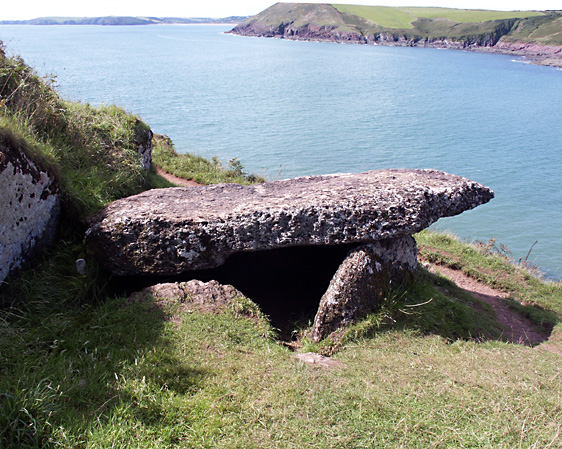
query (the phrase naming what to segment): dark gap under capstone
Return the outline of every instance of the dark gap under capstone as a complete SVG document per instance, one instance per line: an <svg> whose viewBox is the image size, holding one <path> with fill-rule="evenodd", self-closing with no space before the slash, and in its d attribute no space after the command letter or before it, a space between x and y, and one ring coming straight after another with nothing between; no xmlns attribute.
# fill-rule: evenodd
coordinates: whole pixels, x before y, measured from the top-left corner
<svg viewBox="0 0 562 449"><path fill-rule="evenodd" d="M262 251L237 253L230 256L222 266L211 269L190 271L176 276L148 276L122 277L114 279L116 290L129 294L151 285L166 282L181 282L197 279L205 282L215 280L222 284L231 284L255 302L270 319L273 326L280 331L282 340L288 340L297 323L310 322L314 319L321 298L327 289L332 278L347 254L357 244L345 245L293 247Z"/></svg>

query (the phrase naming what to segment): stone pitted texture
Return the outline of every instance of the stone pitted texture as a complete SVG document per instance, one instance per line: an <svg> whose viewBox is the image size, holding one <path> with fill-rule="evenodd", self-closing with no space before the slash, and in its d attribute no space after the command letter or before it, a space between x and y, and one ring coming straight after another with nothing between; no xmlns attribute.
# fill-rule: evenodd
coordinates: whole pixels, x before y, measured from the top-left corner
<svg viewBox="0 0 562 449"><path fill-rule="evenodd" d="M56 231L60 210L60 193L53 176L46 171L39 168L37 164L28 157L23 150L24 143L4 133L0 133L0 283L7 277L10 272L21 267L23 263L31 258L44 247L51 243Z"/></svg>
<svg viewBox="0 0 562 449"><path fill-rule="evenodd" d="M331 281L328 289L321 299L311 332L312 339L317 342L341 327L351 323L366 313L371 311L379 305L390 285L400 283L406 275L415 271L417 264L417 249L415 240L411 235L399 237L362 245L350 251Z"/></svg>
<svg viewBox="0 0 562 449"><path fill-rule="evenodd" d="M192 280L187 282L173 283L163 283L148 287L138 292L134 293L129 297L129 301L134 302L144 302L152 297L156 303L161 304L173 302L182 304L184 310L212 313L216 313L229 309L236 313L250 317L257 317L261 315L257 312L258 308L255 304L245 297L245 295L231 285L223 285L216 281L203 282L199 280Z"/></svg>
<svg viewBox="0 0 562 449"><path fill-rule="evenodd" d="M357 174L341 174L305 177L250 186L227 184L186 188L155 189L132 197L116 201L91 219L87 239L90 250L106 268L118 275L147 274L178 274L186 271L219 266L232 253L294 246L329 245L370 242L415 233L429 226L441 217L455 215L489 201L494 193L487 187L461 177L434 170L381 170Z"/></svg>

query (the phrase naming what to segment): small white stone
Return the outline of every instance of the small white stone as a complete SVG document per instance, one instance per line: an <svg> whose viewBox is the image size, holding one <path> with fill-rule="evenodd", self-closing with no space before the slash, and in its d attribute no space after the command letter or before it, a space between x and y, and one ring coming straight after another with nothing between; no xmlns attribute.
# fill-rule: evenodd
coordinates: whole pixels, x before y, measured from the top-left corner
<svg viewBox="0 0 562 449"><path fill-rule="evenodd" d="M86 275L87 271L87 265L85 260L83 259L77 259L76 262L76 269L79 275Z"/></svg>

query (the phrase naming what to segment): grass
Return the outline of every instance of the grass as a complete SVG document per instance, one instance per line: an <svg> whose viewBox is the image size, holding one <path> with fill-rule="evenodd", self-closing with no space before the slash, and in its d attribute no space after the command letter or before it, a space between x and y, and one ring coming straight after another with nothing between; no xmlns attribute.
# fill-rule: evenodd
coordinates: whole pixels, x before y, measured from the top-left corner
<svg viewBox="0 0 562 449"><path fill-rule="evenodd" d="M562 16L561 12L556 13L554 12L541 17L532 17L525 20L505 39L509 41L527 40L532 39L532 40L545 45L562 45Z"/></svg>
<svg viewBox="0 0 562 449"><path fill-rule="evenodd" d="M355 5L333 4L333 5L339 12L350 14L364 18L383 27L390 28L410 29L413 28L412 22L416 20L416 16L400 8L380 6L363 6Z"/></svg>
<svg viewBox="0 0 562 449"><path fill-rule="evenodd" d="M333 356L344 364L343 368L327 369L301 364L291 351L277 341L267 318L257 313L251 319L237 312L252 305L247 299L219 313L201 313L171 301L132 301L101 287L105 282L93 265L85 278L74 273L73 262L81 248L69 243L60 243L58 248L1 292L12 299L11 307L4 307L0 317L0 440L3 448L50 447L76 448L139 447L237 448L454 447L560 447L562 414L560 355L495 340L493 315L456 290L447 281L422 270L413 285L388 297L383 308L350 328ZM404 305L429 297L435 301L413 309L415 315L403 314ZM485 338L471 338L470 333L479 328Z"/></svg>
<svg viewBox="0 0 562 449"><path fill-rule="evenodd" d="M471 23L518 18L522 18L538 16L543 16L544 13L536 11L500 11L478 10L429 7L393 7L332 4L336 9L341 12L355 15L371 21L385 28L404 29L410 29L414 28L413 22L419 18L434 19L444 19L458 23Z"/></svg>
<svg viewBox="0 0 562 449"><path fill-rule="evenodd" d="M10 280L1 293L4 306L0 314L0 438L3 448L49 447L82 448L124 447L262 448L427 447L559 447L562 410L560 356L550 352L499 342L492 312L442 278L421 270L409 287L391 290L381 309L348 328L337 346L325 341L316 348L304 345L301 351L329 349L345 367L331 370L307 366L293 358L292 352L278 342L266 317L257 313L251 319L238 312L256 308L247 298L218 314L199 313L173 301L131 301L112 290L110 280L90 260L86 276L77 275L73 260L83 256L83 248L68 236L32 269ZM418 239L424 258L438 242L442 260L454 261L457 254L466 254L470 269L484 271L504 262L447 236L422 234ZM544 297L553 310L558 308L556 298Z"/></svg>
<svg viewBox="0 0 562 449"><path fill-rule="evenodd" d="M416 239L422 258L427 261L462 270L467 275L477 280L493 287L510 293L511 297L519 303L525 304L529 312L537 308L541 308L550 310L559 316L562 316L562 284L558 282L552 282L544 281L537 277L532 267L526 267L524 261L519 265L513 263L502 249L495 241L473 245L468 245L450 235L425 231L417 235Z"/></svg>
<svg viewBox="0 0 562 449"><path fill-rule="evenodd" d="M483 10L465 9L443 8L419 7L411 7L407 8L398 8L402 11L409 13L418 18L425 18L434 19L441 18L460 23L470 23L519 18L535 17L544 15L544 13L539 11L501 11Z"/></svg>
<svg viewBox="0 0 562 449"><path fill-rule="evenodd" d="M153 141L153 163L170 173L181 178L193 180L201 184L230 183L249 184L253 184L266 181L261 177L246 173L242 164L238 159L232 159L229 163L229 167L225 168L216 157L210 160L206 159L202 157L189 154L178 154L175 150L172 141L165 136L156 135Z"/></svg>

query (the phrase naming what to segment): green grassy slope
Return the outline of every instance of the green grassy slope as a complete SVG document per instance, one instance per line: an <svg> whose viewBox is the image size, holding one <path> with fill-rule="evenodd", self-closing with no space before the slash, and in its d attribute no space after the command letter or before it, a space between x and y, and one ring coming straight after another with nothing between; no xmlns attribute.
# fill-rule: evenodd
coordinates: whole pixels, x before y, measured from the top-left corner
<svg viewBox="0 0 562 449"><path fill-rule="evenodd" d="M515 41L534 42L546 45L562 45L562 13L558 12L549 14L541 17L533 17L521 20L511 33L503 39L507 41Z"/></svg>
<svg viewBox="0 0 562 449"><path fill-rule="evenodd" d="M501 342L493 324L493 313L445 279L421 269L415 283L398 295L389 295L381 309L349 328L341 345L315 347L305 343L302 352L317 349L330 350L342 366L332 369L303 365L286 346L279 343L267 319L248 300L241 298L217 313L202 313L188 303L149 297L133 301L104 289L93 266L87 276L77 276L73 267L78 248L63 242L35 268L10 285L10 298L25 295L26 302L0 310L0 447L5 448L109 448L117 441L122 448L251 448L443 447L559 447L562 442L559 425L562 420L560 357L551 347L562 349L562 329L559 324L548 346L533 348ZM439 235L424 235L419 240L424 257L437 253L464 266L463 256L468 255L467 269L485 274L494 269L501 273L500 263L475 248ZM550 296L544 296L544 305L560 311L562 285L550 284ZM515 283L509 292L529 296Z"/></svg>
<svg viewBox="0 0 562 449"><path fill-rule="evenodd" d="M383 27L390 28L401 28L408 29L413 28L412 22L417 19L415 15L403 9L399 8L380 6L368 6L352 5L332 4L338 11L364 18Z"/></svg>
<svg viewBox="0 0 562 449"><path fill-rule="evenodd" d="M438 19L439 18L445 19L460 23L470 23L517 18L523 18L537 16L541 16L545 13L537 11L502 11L480 10L457 9L445 8L417 7L410 7L408 8L396 8L402 11L407 12L418 18Z"/></svg>
<svg viewBox="0 0 562 449"><path fill-rule="evenodd" d="M216 156L210 160L189 153L179 154L175 151L173 143L167 136L155 135L153 141L153 163L165 170L167 172L184 179L192 180L201 184L229 183L248 184L252 184L266 181L262 177L246 173L242 164L238 158L231 159L227 168L223 166Z"/></svg>
<svg viewBox="0 0 562 449"><path fill-rule="evenodd" d="M356 42L394 42L415 43L419 41L446 41L475 46L493 46L502 38L528 43L559 45L561 40L562 26L562 12L550 11L503 11L467 10L444 8L363 6L356 5L278 3L236 27L233 31L242 34L276 36L283 36L289 38L339 40L342 33L352 33L346 35L344 40Z"/></svg>
<svg viewBox="0 0 562 449"><path fill-rule="evenodd" d="M332 4L336 9L341 12L355 15L366 19L386 28L393 28L404 29L413 28L412 22L420 18L431 19L444 19L459 23L470 23L517 18L523 18L537 16L543 16L544 13L536 11L500 11L478 10L471 10L444 8L420 7L392 7L353 5Z"/></svg>
<svg viewBox="0 0 562 449"><path fill-rule="evenodd" d="M327 4L309 4L287 3L277 3L272 7L265 10L243 23L261 27L278 27L285 23L290 24L295 27L302 27L311 24L319 24L325 27L342 29L344 31L357 31L355 27L351 26L345 22L335 8Z"/></svg>

